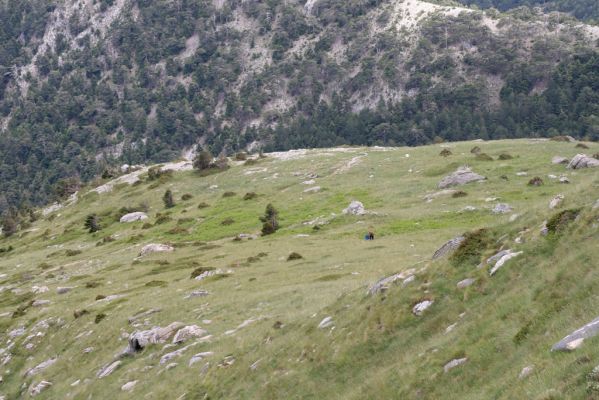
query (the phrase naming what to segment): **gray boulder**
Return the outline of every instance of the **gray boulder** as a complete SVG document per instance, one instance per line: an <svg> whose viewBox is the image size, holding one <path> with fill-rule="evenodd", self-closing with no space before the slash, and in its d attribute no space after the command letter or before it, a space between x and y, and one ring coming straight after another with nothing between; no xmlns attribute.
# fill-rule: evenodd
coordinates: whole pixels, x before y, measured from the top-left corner
<svg viewBox="0 0 599 400"><path fill-rule="evenodd" d="M585 339L591 338L599 334L599 317L578 329L574 331L565 337L557 343L553 345L551 351L570 351L574 350L582 345Z"/></svg>
<svg viewBox="0 0 599 400"><path fill-rule="evenodd" d="M342 211L344 213L342 214L362 216L361 215L366 215L366 211L363 204L359 201L354 200L350 203L348 207Z"/></svg>
<svg viewBox="0 0 599 400"><path fill-rule="evenodd" d="M161 252L173 252L174 250L173 246L162 244L149 244L147 245L146 245L141 249L140 256L144 256L152 253Z"/></svg>
<svg viewBox="0 0 599 400"><path fill-rule="evenodd" d="M562 204L564 200L564 195L562 194L558 194L550 201L549 206L550 209L554 209L560 207Z"/></svg>
<svg viewBox="0 0 599 400"><path fill-rule="evenodd" d="M47 389L52 386L52 383L48 381L42 381L37 384L38 385L33 385L30 387L29 392L30 396L34 397L40 394Z"/></svg>
<svg viewBox="0 0 599 400"><path fill-rule="evenodd" d="M432 306L434 302L431 300L424 300L415 305L412 310L412 313L417 316L421 316L424 312L425 311Z"/></svg>
<svg viewBox="0 0 599 400"><path fill-rule="evenodd" d="M142 350L146 347L152 344L164 343L175 334L175 332L185 325L179 322L174 322L165 327L155 327L149 330L133 332L129 337L128 342L128 346L123 353L123 355L131 355Z"/></svg>
<svg viewBox="0 0 599 400"><path fill-rule="evenodd" d="M192 338L198 338L203 336L207 334L206 330L202 329L196 325L190 325L182 328L178 330L173 339L173 343L176 344L184 343L186 341Z"/></svg>
<svg viewBox="0 0 599 400"><path fill-rule="evenodd" d="M35 367L28 370L25 375L27 377L33 376L37 374L51 366L57 361L56 357L49 359L39 364Z"/></svg>
<svg viewBox="0 0 599 400"><path fill-rule="evenodd" d="M124 215L120 218L120 222L123 223L127 223L145 220L149 219L148 218L147 214L143 212L132 212L134 213L129 213Z"/></svg>
<svg viewBox="0 0 599 400"><path fill-rule="evenodd" d="M486 179L484 176L475 173L468 167L460 167L457 171L445 177L439 182L438 187L440 189L444 189L455 186L459 186L478 181L482 181Z"/></svg>
<svg viewBox="0 0 599 400"><path fill-rule="evenodd" d="M409 269L409 270L398 273L381 279L374 284L369 289L367 293L369 295L374 295L388 290L389 286L395 282L401 279L405 284L410 282L405 282L408 278L413 277L414 269Z"/></svg>
<svg viewBox="0 0 599 400"><path fill-rule="evenodd" d="M573 169L579 169L584 168L595 167L599 166L599 160L596 159L585 154L577 154L570 162L566 168Z"/></svg>
<svg viewBox="0 0 599 400"><path fill-rule="evenodd" d="M463 236L459 236L452 239L447 242L442 246L433 254L432 259L434 260L443 257L452 252L456 250L462 243L466 238Z"/></svg>
<svg viewBox="0 0 599 400"><path fill-rule="evenodd" d="M464 289L470 286L476 282L476 279L472 278L467 278L457 283L457 288L460 289Z"/></svg>
<svg viewBox="0 0 599 400"><path fill-rule="evenodd" d="M328 316L323 319L318 326L319 329L323 329L333 325L334 322L333 321L332 317Z"/></svg>
<svg viewBox="0 0 599 400"><path fill-rule="evenodd" d="M122 361L118 360L117 360L105 366L98 371L97 376L100 380L101 379L113 373L122 363Z"/></svg>
<svg viewBox="0 0 599 400"><path fill-rule="evenodd" d="M567 164L571 161L570 160L564 157L558 156L554 156L552 159L552 164Z"/></svg>
<svg viewBox="0 0 599 400"><path fill-rule="evenodd" d="M522 251L518 252L513 252L509 251L509 252L501 257L495 264L489 272L490 276L492 276L510 260L522 254L523 253Z"/></svg>
<svg viewBox="0 0 599 400"><path fill-rule="evenodd" d="M505 203L499 203L493 208L492 212L495 214L505 214L511 212L513 209L509 204Z"/></svg>
<svg viewBox="0 0 599 400"><path fill-rule="evenodd" d="M446 373L450 371L450 370L467 362L469 360L466 358L459 358L461 359L456 359L452 360L445 364L444 368L444 372Z"/></svg>

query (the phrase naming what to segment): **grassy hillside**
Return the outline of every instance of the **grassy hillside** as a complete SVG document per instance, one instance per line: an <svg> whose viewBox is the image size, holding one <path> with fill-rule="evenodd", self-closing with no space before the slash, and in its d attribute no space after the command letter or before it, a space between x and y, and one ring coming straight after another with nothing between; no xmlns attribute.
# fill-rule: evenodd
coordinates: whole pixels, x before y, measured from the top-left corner
<svg viewBox="0 0 599 400"><path fill-rule="evenodd" d="M52 382L37 398L308 399L524 399L598 398L590 371L599 363L598 339L590 339L572 353L550 353L551 345L598 315L597 222L597 172L591 169L573 171L551 163L552 157L599 152L599 144L582 151L572 143L530 140L488 142L465 142L414 148L342 148L271 154L249 166L239 161L227 171L203 178L193 171L176 172L153 181L117 185L112 192L100 194L83 189L75 203L41 217L26 231L0 242L0 393L8 399L26 396L40 381ZM131 333L177 322L204 328L207 333L178 345L152 344L130 357L118 358ZM466 195L439 195L427 202L441 178L467 164L488 180L459 187ZM233 240L238 234L258 235L261 225L258 219L269 202L279 210L281 229L271 236ZM413 268L414 280L394 285L382 294L367 296L367 289L378 279ZM502 248L523 252L490 277L488 267L476 266ZM448 240L467 232L477 232L453 255L432 262L431 255ZM562 211L581 208L578 218L568 224L564 218L557 233L540 236L542 223ZM149 220L125 224L118 222L123 207L147 209ZM139 256L142 246L151 243L170 244L175 251ZM352 200L360 200L370 212L360 217L341 214ZM102 229L92 235L82 228L87 214L96 213ZM221 273L201 281L189 278L200 269L221 269ZM161 196L170 188L177 205L165 211ZM434 303L418 317L412 313L412 307L425 299ZM514 210L506 214L491 213L497 203L508 203ZM547 205L558 194L564 194L563 206L551 211ZM120 359L115 371L100 379L99 370ZM462 358L467 362L444 373L446 362ZM455 284L467 278L477 279L473 285L459 290ZM161 363L163 355L181 349L183 354ZM46 369L27 373L33 367L55 358ZM535 366L529 377L518 379L522 368ZM469 151L478 145L493 161ZM205 352L213 352L190 366L192 356ZM543 179L542 187L527 184L535 175ZM317 328L324 317L332 317L332 326ZM374 241L363 240L369 228L377 234ZM203 289L209 294L190 298L188 294ZM438 155L445 147L453 153L448 158ZM293 251L304 258L287 261ZM500 154L509 154L514 158L498 160ZM563 174L571 184L557 182ZM58 295L57 287L72 289ZM243 200L250 191L258 197ZM321 191L304 192L318 185Z"/></svg>

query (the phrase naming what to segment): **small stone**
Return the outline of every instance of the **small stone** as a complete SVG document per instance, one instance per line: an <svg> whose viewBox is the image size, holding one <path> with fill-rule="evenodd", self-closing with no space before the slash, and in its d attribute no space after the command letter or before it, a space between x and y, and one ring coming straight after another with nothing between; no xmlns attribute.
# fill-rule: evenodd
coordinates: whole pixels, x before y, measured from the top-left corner
<svg viewBox="0 0 599 400"><path fill-rule="evenodd" d="M554 156L552 159L552 164L568 164L570 160L564 157L558 156Z"/></svg>
<svg viewBox="0 0 599 400"><path fill-rule="evenodd" d="M412 313L417 316L421 316L424 312L425 311L432 306L434 302L430 300L424 300L415 305L412 310Z"/></svg>
<svg viewBox="0 0 599 400"><path fill-rule="evenodd" d="M198 297L204 297L209 295L209 292L205 290L199 289L194 291L193 291L186 295L184 298L187 299Z"/></svg>
<svg viewBox="0 0 599 400"><path fill-rule="evenodd" d="M49 291L49 288L46 286L33 286L31 290L33 294L40 294L45 293Z"/></svg>
<svg viewBox="0 0 599 400"><path fill-rule="evenodd" d="M47 389L52 386L52 383L48 381L42 381L36 385L31 387L29 391L30 396L34 397L38 395Z"/></svg>
<svg viewBox="0 0 599 400"><path fill-rule="evenodd" d="M501 257L496 263L494 267L489 272L490 276L493 276L505 263L511 259L520 255L524 253L521 250L520 252L516 252L514 253L510 252Z"/></svg>
<svg viewBox="0 0 599 400"><path fill-rule="evenodd" d="M211 352L204 352L196 354L190 359L188 366L190 366L190 367L194 364L201 361L207 357L211 356L215 353Z"/></svg>
<svg viewBox="0 0 599 400"><path fill-rule="evenodd" d="M513 209L509 204L505 203L499 203L493 208L492 212L495 214L503 214L511 212Z"/></svg>
<svg viewBox="0 0 599 400"><path fill-rule="evenodd" d="M549 206L550 209L554 209L560 207L562 204L564 200L564 195L562 194L558 194L550 201Z"/></svg>
<svg viewBox="0 0 599 400"><path fill-rule="evenodd" d="M519 375L519 379L524 379L531 375L532 374L534 370L534 366L533 365L529 365L529 366L524 367L521 371Z"/></svg>
<svg viewBox="0 0 599 400"><path fill-rule="evenodd" d="M128 382L121 386L121 390L124 391L129 392L133 390L138 381L136 380L134 381L132 381Z"/></svg>
<svg viewBox="0 0 599 400"><path fill-rule="evenodd" d="M179 364L177 363L172 363L168 364L165 368L165 370L169 370L176 367Z"/></svg>
<svg viewBox="0 0 599 400"><path fill-rule="evenodd" d="M460 289L464 289L470 286L476 282L476 279L472 278L467 278L457 283L457 288Z"/></svg>
<svg viewBox="0 0 599 400"><path fill-rule="evenodd" d="M59 295L67 293L73 289L73 287L57 287L56 291Z"/></svg>
<svg viewBox="0 0 599 400"><path fill-rule="evenodd" d="M49 305L51 303L50 300L35 300L31 305L34 307L41 307Z"/></svg>
<svg viewBox="0 0 599 400"><path fill-rule="evenodd" d="M157 252L173 252L174 248L171 246L163 244L148 244L143 247L139 255L142 256Z"/></svg>
<svg viewBox="0 0 599 400"><path fill-rule="evenodd" d="M120 222L123 223L127 223L145 220L149 219L148 218L147 214L143 212L132 212L134 213L129 213L124 215L120 218Z"/></svg>
<svg viewBox="0 0 599 400"><path fill-rule="evenodd" d="M81 381L80 379L79 379L75 381L70 384L71 387L74 387L79 385Z"/></svg>
<svg viewBox="0 0 599 400"><path fill-rule="evenodd" d="M475 173L468 167L461 167L453 173L445 177L438 183L437 187L440 189L444 189L455 186L459 186L467 184L472 182L483 181L487 179L485 177Z"/></svg>
<svg viewBox="0 0 599 400"><path fill-rule="evenodd" d="M446 334L447 334L454 330L457 325L457 321L456 323L450 325L446 328L445 333Z"/></svg>
<svg viewBox="0 0 599 400"><path fill-rule="evenodd" d="M333 325L333 320L331 316L327 316L322 320L318 326L319 329L323 329Z"/></svg>
<svg viewBox="0 0 599 400"><path fill-rule="evenodd" d="M27 371L25 375L28 377L33 376L37 374L51 366L57 361L57 357L46 360L35 367Z"/></svg>
<svg viewBox="0 0 599 400"><path fill-rule="evenodd" d="M321 187L319 186L313 186L315 187L308 188L303 191L305 193L316 193L321 191Z"/></svg>
<svg viewBox="0 0 599 400"><path fill-rule="evenodd" d="M104 367L98 371L97 376L100 380L101 379L113 373L122 363L122 361L116 361Z"/></svg>
<svg viewBox="0 0 599 400"><path fill-rule="evenodd" d="M452 360L446 364L445 365L443 368L445 373L449 372L450 370L467 362L469 360L466 358L459 358L461 359L456 359Z"/></svg>
<svg viewBox="0 0 599 400"><path fill-rule="evenodd" d="M352 215L356 215L358 216L366 214L366 211L363 204L359 201L355 200L351 202L347 208L343 210L343 214Z"/></svg>
<svg viewBox="0 0 599 400"><path fill-rule="evenodd" d="M196 325L189 325L191 326L186 326L180 329L175 335L173 339L173 344L178 344L183 343L188 340L195 337L200 337L204 336L207 332L206 330L202 329Z"/></svg>

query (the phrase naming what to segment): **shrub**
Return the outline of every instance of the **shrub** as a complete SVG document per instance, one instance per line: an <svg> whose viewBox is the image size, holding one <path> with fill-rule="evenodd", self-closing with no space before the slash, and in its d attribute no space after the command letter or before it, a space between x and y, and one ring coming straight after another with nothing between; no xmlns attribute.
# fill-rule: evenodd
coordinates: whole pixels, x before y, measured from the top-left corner
<svg viewBox="0 0 599 400"><path fill-rule="evenodd" d="M549 233L558 234L562 232L566 229L568 225L576 219L580 213L581 209L571 209L562 211L556 214L550 218L546 225Z"/></svg>
<svg viewBox="0 0 599 400"><path fill-rule="evenodd" d="M268 204L266 208L264 216L259 218L262 223L263 221L262 234L267 235L275 233L279 229L278 216L278 212L272 204Z"/></svg>
<svg viewBox="0 0 599 400"><path fill-rule="evenodd" d="M500 159L498 160L509 160L514 158L510 155L511 154L506 153L501 153L498 158Z"/></svg>
<svg viewBox="0 0 599 400"><path fill-rule="evenodd" d="M255 165L259 162L255 159L249 159L245 161L244 165L249 166Z"/></svg>
<svg viewBox="0 0 599 400"><path fill-rule="evenodd" d="M589 148L586 144L582 143L579 143L574 147L584 149L589 149Z"/></svg>
<svg viewBox="0 0 599 400"><path fill-rule="evenodd" d="M89 312L88 310L84 309L80 310L75 310L73 313L74 318L77 319L84 315L88 314Z"/></svg>
<svg viewBox="0 0 599 400"><path fill-rule="evenodd" d="M5 237L9 237L16 233L18 228L18 226L16 218L12 215L8 213L7 213L3 216L2 221L2 232Z"/></svg>
<svg viewBox="0 0 599 400"><path fill-rule="evenodd" d="M293 253L290 253L287 259L287 261L289 261L298 260L304 258L300 254L296 252L291 252Z"/></svg>
<svg viewBox="0 0 599 400"><path fill-rule="evenodd" d="M235 160L240 161L246 161L248 157L246 152L239 152L235 154Z"/></svg>
<svg viewBox="0 0 599 400"><path fill-rule="evenodd" d="M443 157L447 157L452 155L452 153L448 148L447 150L446 148L442 150L439 155Z"/></svg>
<svg viewBox="0 0 599 400"><path fill-rule="evenodd" d="M164 194L162 199L164 204L165 208L171 208L175 206L175 204L172 193L170 189L168 189Z"/></svg>
<svg viewBox="0 0 599 400"><path fill-rule="evenodd" d="M493 235L486 229L481 229L464 234L465 239L450 257L450 261L456 266L478 264L482 255L493 243Z"/></svg>
<svg viewBox="0 0 599 400"><path fill-rule="evenodd" d="M181 198L182 201L186 201L191 199L194 197L190 194L184 194Z"/></svg>
<svg viewBox="0 0 599 400"><path fill-rule="evenodd" d="M103 313L100 313L96 315L94 322L97 324L101 322L107 315Z"/></svg>
<svg viewBox="0 0 599 400"><path fill-rule="evenodd" d="M75 256L80 254L83 252L80 250L74 250L68 249L65 251L65 255L69 257Z"/></svg>
<svg viewBox="0 0 599 400"><path fill-rule="evenodd" d="M98 218L95 214L91 214L86 217L84 224L84 228L88 229L89 233L93 233L98 231L101 229Z"/></svg>
<svg viewBox="0 0 599 400"><path fill-rule="evenodd" d="M477 146L474 147L469 151L473 154L477 154L481 152L481 148Z"/></svg>
<svg viewBox="0 0 599 400"><path fill-rule="evenodd" d="M257 196L257 194L253 192L249 192L244 195L243 200L251 200L256 198Z"/></svg>
<svg viewBox="0 0 599 400"><path fill-rule="evenodd" d="M528 183L529 186L541 186L544 184L543 180L539 177L533 177Z"/></svg>
<svg viewBox="0 0 599 400"><path fill-rule="evenodd" d="M199 152L195 159L194 158L193 165L194 169L199 170L199 171L206 170L210 168L213 162L214 158L210 152L205 150Z"/></svg>
<svg viewBox="0 0 599 400"><path fill-rule="evenodd" d="M467 195L468 194L464 191L459 190L459 191L454 192L452 195L453 198L457 198L466 197Z"/></svg>
<svg viewBox="0 0 599 400"><path fill-rule="evenodd" d="M234 224L235 221L231 218L227 218L221 222L221 225L224 226L228 226Z"/></svg>
<svg viewBox="0 0 599 400"><path fill-rule="evenodd" d="M170 216L161 214L157 214L157 218L155 224L158 225L166 223L172 221L172 219Z"/></svg>
<svg viewBox="0 0 599 400"><path fill-rule="evenodd" d="M223 193L223 198L233 197L237 194L236 193L231 191L226 191L228 192Z"/></svg>
<svg viewBox="0 0 599 400"><path fill-rule="evenodd" d="M212 271L216 268L210 267L199 267L192 271L191 274L190 279L193 279L198 276L204 273L205 272Z"/></svg>
<svg viewBox="0 0 599 400"><path fill-rule="evenodd" d="M559 135L550 138L551 141L564 142L569 142L570 140L571 139L567 136L563 135Z"/></svg>
<svg viewBox="0 0 599 400"><path fill-rule="evenodd" d="M475 159L478 161L493 161L493 158L487 154L485 153L477 153Z"/></svg>
<svg viewBox="0 0 599 400"><path fill-rule="evenodd" d="M153 181L157 180L161 178L161 180L164 180L172 176L173 172L172 170L162 170L162 166L153 166L155 167L151 167L148 171L148 180Z"/></svg>
<svg viewBox="0 0 599 400"><path fill-rule="evenodd" d="M198 209L202 209L210 207L209 203L203 202L198 205Z"/></svg>
<svg viewBox="0 0 599 400"><path fill-rule="evenodd" d="M148 229L152 228L153 225L150 223L147 222L143 224L142 229Z"/></svg>

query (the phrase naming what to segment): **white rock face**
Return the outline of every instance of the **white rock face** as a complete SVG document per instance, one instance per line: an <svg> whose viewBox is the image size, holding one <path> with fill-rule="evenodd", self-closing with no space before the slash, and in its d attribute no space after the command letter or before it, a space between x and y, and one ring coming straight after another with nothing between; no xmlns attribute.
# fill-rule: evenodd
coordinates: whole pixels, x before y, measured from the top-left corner
<svg viewBox="0 0 599 400"><path fill-rule="evenodd" d="M507 261L520 255L524 253L522 251L513 253L510 251L509 253L502 256L496 263L489 273L492 277L500 268L504 266Z"/></svg>
<svg viewBox="0 0 599 400"><path fill-rule="evenodd" d="M132 213L126 214L121 217L120 220L121 223L127 223L145 220L149 219L148 218L147 214L143 212L134 212Z"/></svg>
<svg viewBox="0 0 599 400"><path fill-rule="evenodd" d="M350 203L348 207L342 211L344 213L342 214L353 215L362 215L366 214L366 211L363 204L359 201L354 200Z"/></svg>
<svg viewBox="0 0 599 400"><path fill-rule="evenodd" d="M331 316L327 316L322 320L318 326L319 329L323 329L332 326L334 322Z"/></svg>
<svg viewBox="0 0 599 400"><path fill-rule="evenodd" d="M459 186L478 181L484 181L486 178L483 176L475 173L468 167L461 167L455 172L445 177L439 182L438 187L440 189L444 189L455 186Z"/></svg>
<svg viewBox="0 0 599 400"><path fill-rule="evenodd" d="M564 200L564 195L562 194L558 194L550 201L549 206L550 209L554 209L560 207L562 204Z"/></svg>
<svg viewBox="0 0 599 400"><path fill-rule="evenodd" d="M430 300L425 300L421 302L420 302L413 307L412 312L413 314L417 316L421 316L424 312L425 311L432 306L434 302Z"/></svg>
<svg viewBox="0 0 599 400"><path fill-rule="evenodd" d="M599 166L599 160L592 157L590 157L585 154L577 154L570 162L566 168L573 169L579 169L584 168L595 167Z"/></svg>
<svg viewBox="0 0 599 400"><path fill-rule="evenodd" d="M33 286L31 290L32 293L37 294L45 293L49 291L49 288L46 286Z"/></svg>
<svg viewBox="0 0 599 400"><path fill-rule="evenodd" d="M413 274L415 271L413 268L408 270L404 271L381 279L369 288L367 294L372 295L383 292L389 289L390 285L394 283L399 280L403 281L404 285L409 283L408 279L412 277L412 281L415 278Z"/></svg>
<svg viewBox="0 0 599 400"><path fill-rule="evenodd" d="M198 338L203 336L208 333L206 330L202 329L196 325L189 325L191 326L186 326L180 329L175 335L173 339L173 343L176 344L184 343L186 341L192 338L196 337Z"/></svg>
<svg viewBox="0 0 599 400"><path fill-rule="evenodd" d="M444 372L446 373L450 371L450 370L467 362L469 360L466 358L459 358L461 359L456 359L452 360L446 364L445 364L444 368Z"/></svg>
<svg viewBox="0 0 599 400"><path fill-rule="evenodd" d="M171 252L175 249L171 246L163 244L149 244L147 245L146 245L141 249L140 256L144 256L152 253L161 252Z"/></svg>
<svg viewBox="0 0 599 400"><path fill-rule="evenodd" d="M122 363L123 362L119 360L112 363L104 367L98 371L97 376L100 380L101 379L113 373Z"/></svg>

